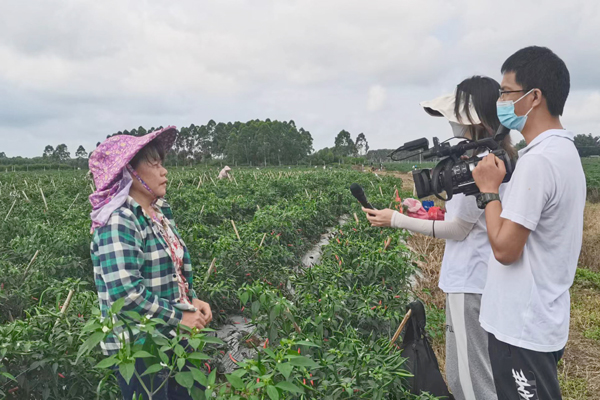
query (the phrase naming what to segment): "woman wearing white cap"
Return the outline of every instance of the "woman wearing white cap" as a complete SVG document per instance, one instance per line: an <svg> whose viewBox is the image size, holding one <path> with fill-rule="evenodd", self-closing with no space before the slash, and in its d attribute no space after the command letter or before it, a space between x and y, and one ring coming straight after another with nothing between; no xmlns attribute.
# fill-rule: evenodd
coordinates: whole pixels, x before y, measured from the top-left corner
<svg viewBox="0 0 600 400"><path fill-rule="evenodd" d="M491 248L487 235L485 213L477 207L475 197L458 194L446 203L446 221L433 221L411 218L391 209L379 210L368 210L367 217L373 226L401 228L434 237L446 239L446 246L440 276L439 286L446 294L446 374L450 389L456 399L491 400L497 399L488 352L488 336L479 323L481 297L486 281L488 260L491 254ZM496 110L500 84L488 77L474 76L461 82L454 93L421 103L427 113L433 116L444 116L450 123L454 136L476 140L493 136L500 125ZM517 157L508 135L501 145L511 158Z"/></svg>

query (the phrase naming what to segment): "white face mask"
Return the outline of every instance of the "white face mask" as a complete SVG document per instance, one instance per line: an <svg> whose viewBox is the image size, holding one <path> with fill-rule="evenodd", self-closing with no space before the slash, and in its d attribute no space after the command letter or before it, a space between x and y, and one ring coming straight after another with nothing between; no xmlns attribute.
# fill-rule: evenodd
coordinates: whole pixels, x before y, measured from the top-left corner
<svg viewBox="0 0 600 400"><path fill-rule="evenodd" d="M451 121L449 121L453 131L454 137L464 138L470 128L466 125L464 125Z"/></svg>

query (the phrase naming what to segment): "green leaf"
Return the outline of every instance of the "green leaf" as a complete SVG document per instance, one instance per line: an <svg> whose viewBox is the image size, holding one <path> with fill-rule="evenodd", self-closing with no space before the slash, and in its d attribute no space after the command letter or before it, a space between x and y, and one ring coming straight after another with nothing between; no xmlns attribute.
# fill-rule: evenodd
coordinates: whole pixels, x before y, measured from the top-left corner
<svg viewBox="0 0 600 400"><path fill-rule="evenodd" d="M214 384L216 380L216 369L214 369L210 374L208 378L208 385L214 385Z"/></svg>
<svg viewBox="0 0 600 400"><path fill-rule="evenodd" d="M279 363L277 364L277 368L286 379L289 379L289 377L293 369L293 365L289 363L285 362L287 363Z"/></svg>
<svg viewBox="0 0 600 400"><path fill-rule="evenodd" d="M104 359L98 363L95 367L96 368L105 369L110 367L116 364L118 361L115 356L113 356Z"/></svg>
<svg viewBox="0 0 600 400"><path fill-rule="evenodd" d="M321 347L321 346L312 342L306 341L298 341L300 342L296 342L296 346L297 345L312 347Z"/></svg>
<svg viewBox="0 0 600 400"><path fill-rule="evenodd" d="M311 368L316 368L320 366L316 363L316 362L309 358L302 356L298 357L294 357L290 359L290 363L295 366L301 366Z"/></svg>
<svg viewBox="0 0 600 400"><path fill-rule="evenodd" d="M129 384L131 379L134 374L135 369L135 365L132 361L128 363L123 363L119 365L119 371L122 376L127 383L128 384Z"/></svg>
<svg viewBox="0 0 600 400"><path fill-rule="evenodd" d="M207 336L201 339L201 340L205 342L206 343L220 344L224 344L224 343L220 338L211 336Z"/></svg>
<svg viewBox="0 0 600 400"><path fill-rule="evenodd" d="M159 357L163 363L168 364L169 364L169 357L163 352L159 352Z"/></svg>
<svg viewBox="0 0 600 400"><path fill-rule="evenodd" d="M194 350L198 349L199 345L201 344L201 340L196 338L197 339L190 339L189 338L188 343Z"/></svg>
<svg viewBox="0 0 600 400"><path fill-rule="evenodd" d="M188 389L190 389L194 384L194 378L191 372L185 371L187 372L180 372L175 375L175 380L182 386Z"/></svg>
<svg viewBox="0 0 600 400"><path fill-rule="evenodd" d="M142 351L138 351L137 352L133 354L133 358L150 358L155 357L155 356L146 351Z"/></svg>
<svg viewBox="0 0 600 400"><path fill-rule="evenodd" d="M149 366L143 374L141 375L142 377L147 375L156 373L162 370L164 368L159 364L154 364L150 366Z"/></svg>
<svg viewBox="0 0 600 400"><path fill-rule="evenodd" d="M142 317L138 312L132 311L125 311L121 313L121 314L125 315L134 321L138 322L141 321Z"/></svg>
<svg viewBox="0 0 600 400"><path fill-rule="evenodd" d="M251 309L253 317L254 316L257 314L260 309L260 302L258 301L253 301Z"/></svg>
<svg viewBox="0 0 600 400"><path fill-rule="evenodd" d="M177 344L174 349L174 353L179 357L183 357L185 354L185 349L179 344Z"/></svg>
<svg viewBox="0 0 600 400"><path fill-rule="evenodd" d="M191 396L193 400L206 400L206 397L204 391L199 388L195 386L191 388Z"/></svg>
<svg viewBox="0 0 600 400"><path fill-rule="evenodd" d="M7 372L0 372L0 376L1 375L11 380L16 381L16 378L11 374Z"/></svg>
<svg viewBox="0 0 600 400"><path fill-rule="evenodd" d="M277 384L276 387L284 391L295 393L299 394L304 393L304 390L302 389L290 382L285 381Z"/></svg>
<svg viewBox="0 0 600 400"><path fill-rule="evenodd" d="M248 292L244 292L240 297L240 300L243 307L248 301L249 297L249 296Z"/></svg>
<svg viewBox="0 0 600 400"><path fill-rule="evenodd" d="M276 357L275 353L270 349L269 348L265 348L264 350L266 354L270 356L273 359L277 358Z"/></svg>
<svg viewBox="0 0 600 400"><path fill-rule="evenodd" d="M116 314L120 312L120 311L123 307L125 302L125 298L123 297L122 297L117 300L111 305L111 310L113 314Z"/></svg>
<svg viewBox="0 0 600 400"><path fill-rule="evenodd" d="M210 360L210 356L206 355L208 354L197 352L195 352L190 354L186 357L189 359L202 360Z"/></svg>
<svg viewBox="0 0 600 400"><path fill-rule="evenodd" d="M229 374L227 375L226 376L227 380L229 381L234 388L238 390L242 390L245 386L245 385L242 379L234 375Z"/></svg>
<svg viewBox="0 0 600 400"><path fill-rule="evenodd" d="M184 358L181 358L177 359L177 366L180 371L182 370L185 365L186 361Z"/></svg>
<svg viewBox="0 0 600 400"><path fill-rule="evenodd" d="M276 387L272 386L267 386L267 394L268 394L270 399L273 400L279 400L279 392Z"/></svg>
<svg viewBox="0 0 600 400"><path fill-rule="evenodd" d="M196 381L202 385L202 386L206 386L207 384L207 379L205 374L197 368L191 367L190 370L195 381Z"/></svg>
<svg viewBox="0 0 600 400"><path fill-rule="evenodd" d="M89 337L80 348L76 360L77 363L79 359L79 358L85 354L86 354L95 347L103 340L105 336L104 332L99 331L101 332L96 332Z"/></svg>

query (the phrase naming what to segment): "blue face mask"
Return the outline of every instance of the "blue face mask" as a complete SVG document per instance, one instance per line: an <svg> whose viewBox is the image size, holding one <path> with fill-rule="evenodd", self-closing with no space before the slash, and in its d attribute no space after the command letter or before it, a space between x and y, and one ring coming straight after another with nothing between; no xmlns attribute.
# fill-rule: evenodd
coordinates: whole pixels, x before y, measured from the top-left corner
<svg viewBox="0 0 600 400"><path fill-rule="evenodd" d="M507 128L512 130L516 130L521 132L525 125L527 120L527 115L532 111L533 107L523 116L516 116L514 109L514 105L533 91L535 89L531 89L531 90L515 101L510 100L506 101L497 101L497 113L500 123Z"/></svg>

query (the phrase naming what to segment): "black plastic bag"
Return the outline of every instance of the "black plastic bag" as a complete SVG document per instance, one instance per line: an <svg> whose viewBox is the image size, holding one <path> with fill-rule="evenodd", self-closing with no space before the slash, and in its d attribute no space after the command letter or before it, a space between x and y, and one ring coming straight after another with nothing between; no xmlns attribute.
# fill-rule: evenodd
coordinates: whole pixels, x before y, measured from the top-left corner
<svg viewBox="0 0 600 400"><path fill-rule="evenodd" d="M419 395L424 392L428 392L433 395L441 398L454 400L454 397L450 393L439 369L439 365L428 338L425 330L426 322L426 317L424 305L418 300L409 304L406 308L411 310L411 316L406 325L404 338L400 347L402 351L402 355L407 358L405 365L408 371L412 373L413 377L408 378L411 393Z"/></svg>

